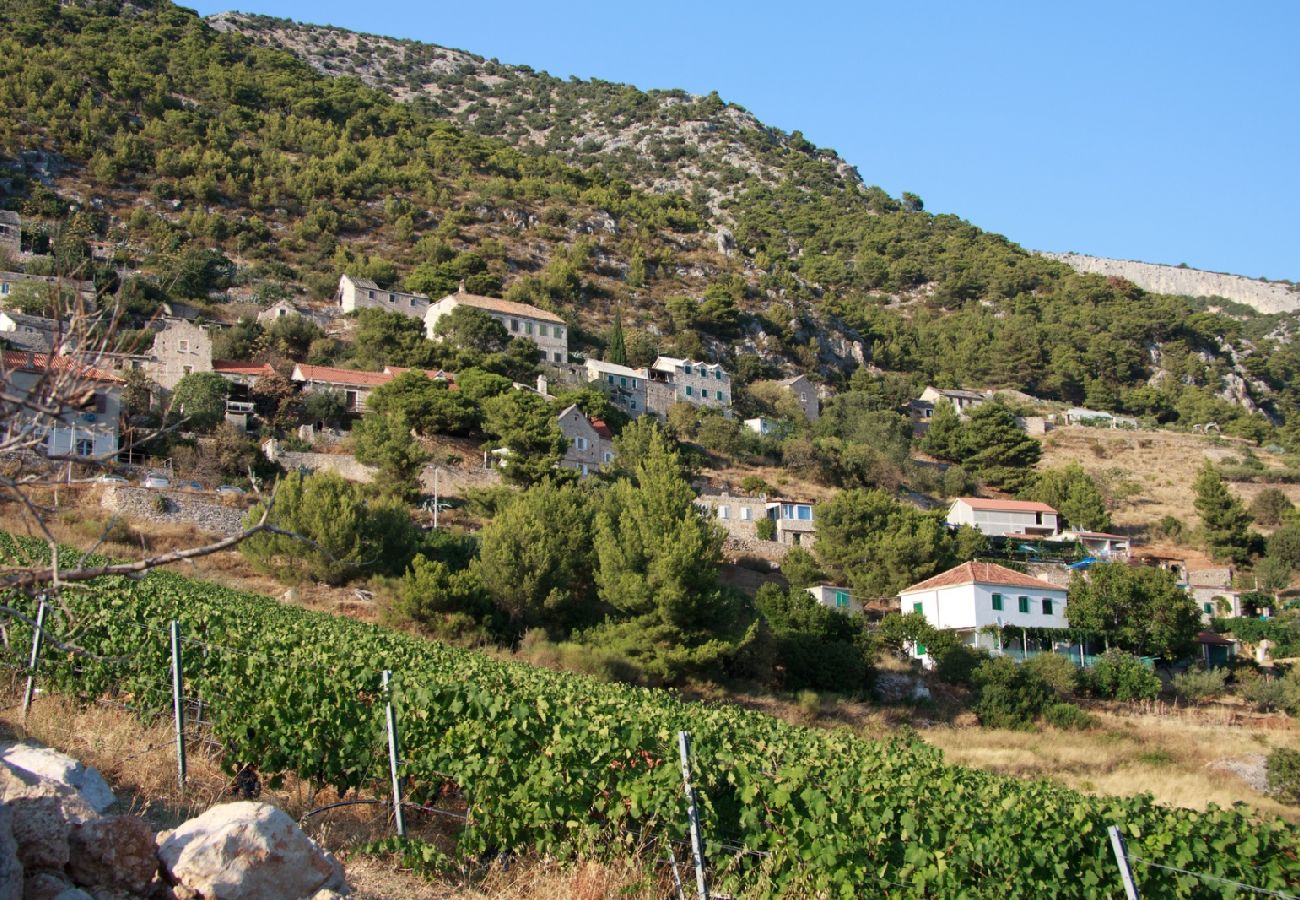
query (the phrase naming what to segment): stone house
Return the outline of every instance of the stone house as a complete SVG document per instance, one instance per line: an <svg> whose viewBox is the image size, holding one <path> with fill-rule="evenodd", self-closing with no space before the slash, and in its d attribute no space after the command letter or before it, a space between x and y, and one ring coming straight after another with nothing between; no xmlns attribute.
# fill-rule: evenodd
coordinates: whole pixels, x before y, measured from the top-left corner
<svg viewBox="0 0 1300 900"><path fill-rule="evenodd" d="M63 288L66 305L75 305L70 302L74 299L80 307L80 311L91 312L96 308L96 294L93 281L81 281L53 276L30 275L23 273L5 271L0 273L0 304L4 304L20 290L19 285L30 284L43 286L48 289L59 284Z"/></svg>
<svg viewBox="0 0 1300 900"><path fill-rule="evenodd" d="M637 369L603 361L588 359L585 364L586 376L589 383L597 386L610 397L611 401L631 417L638 417L648 410L647 392L649 384L649 373L645 368Z"/></svg>
<svg viewBox="0 0 1300 900"><path fill-rule="evenodd" d="M346 274L341 276L335 299L344 314L367 308L377 308L420 319L424 318L432 303L427 295L381 288L372 280L352 277Z"/></svg>
<svg viewBox="0 0 1300 900"><path fill-rule="evenodd" d="M806 375L801 374L796 376L780 380L778 384L785 388L790 393L801 409L805 418L810 422L817 422L820 412L820 402L817 387Z"/></svg>
<svg viewBox="0 0 1300 900"><path fill-rule="evenodd" d="M301 316L301 312L289 300L281 300L257 314L256 319L257 323L264 327L268 327L281 318L296 316Z"/></svg>
<svg viewBox="0 0 1300 900"><path fill-rule="evenodd" d="M172 391L184 375L200 372L209 372L213 370L211 337L206 327L184 320L168 320L155 337L146 371L151 380L166 392Z"/></svg>
<svg viewBox="0 0 1300 900"><path fill-rule="evenodd" d="M757 540L756 523L768 517L769 504L765 496L750 496L703 488L695 501L701 513L715 519L728 533L730 537L747 541Z"/></svg>
<svg viewBox="0 0 1300 900"><path fill-rule="evenodd" d="M768 504L767 516L776 522L776 540L779 544L809 546L815 542L815 527L814 503L776 498Z"/></svg>
<svg viewBox="0 0 1300 900"><path fill-rule="evenodd" d="M111 460L118 452L121 409L121 380L112 373L85 365L72 357L17 351L4 351L0 363L7 394L0 403L0 416L9 439L22 441L25 434L38 443L38 449L48 457ZM34 404L59 406L57 414L38 412L27 406L29 396Z"/></svg>
<svg viewBox="0 0 1300 900"><path fill-rule="evenodd" d="M0 210L0 251L15 257L21 253L21 219L18 213L7 210Z"/></svg>
<svg viewBox="0 0 1300 900"><path fill-rule="evenodd" d="M549 365L562 366L568 362L568 327L564 320L554 313L526 304L467 293L463 288L459 291L442 298L428 307L424 317L426 338L436 339L436 324L444 316L461 306L479 309L503 324L510 338L525 338L533 341L541 352L541 361Z"/></svg>
<svg viewBox="0 0 1300 900"><path fill-rule="evenodd" d="M652 384L669 390L648 390L647 401L651 412L664 417L674 402L685 402L696 406L729 410L731 406L731 384L729 375L721 365L661 356L651 366L647 374Z"/></svg>
<svg viewBox="0 0 1300 900"><path fill-rule="evenodd" d="M972 410L985 402L988 398L984 392L959 389L941 389L931 386L927 386L920 395L919 400L928 404L931 411L934 405L941 401L945 400L952 404L959 417L966 419Z"/></svg>
<svg viewBox="0 0 1300 900"><path fill-rule="evenodd" d="M613 436L608 427L603 421L590 419L575 405L571 405L557 415L557 423L567 442L565 455L559 466L579 471L584 477L593 472L598 472L614 461Z"/></svg>
<svg viewBox="0 0 1300 900"><path fill-rule="evenodd" d="M72 345L71 323L40 316L29 315L13 311L0 310L0 337L12 345L16 349L34 352L54 352L63 353L74 349Z"/></svg>

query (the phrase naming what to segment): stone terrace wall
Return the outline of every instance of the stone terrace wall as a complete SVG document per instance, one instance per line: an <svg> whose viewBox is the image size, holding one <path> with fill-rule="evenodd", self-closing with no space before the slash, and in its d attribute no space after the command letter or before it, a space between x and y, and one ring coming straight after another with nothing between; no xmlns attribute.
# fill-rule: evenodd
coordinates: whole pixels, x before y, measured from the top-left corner
<svg viewBox="0 0 1300 900"><path fill-rule="evenodd" d="M169 490L161 490L122 485L106 488L101 498L101 507L107 511L127 518L162 523L185 523L215 534L230 535L240 532L246 508L233 497L230 501L208 494ZM165 510L160 510L158 504L160 498L165 504Z"/></svg>

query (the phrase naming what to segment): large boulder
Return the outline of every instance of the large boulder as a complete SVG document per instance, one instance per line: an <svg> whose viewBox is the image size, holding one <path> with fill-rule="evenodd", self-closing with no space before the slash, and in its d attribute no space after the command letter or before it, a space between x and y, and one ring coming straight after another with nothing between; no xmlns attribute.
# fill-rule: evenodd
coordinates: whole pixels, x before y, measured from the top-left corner
<svg viewBox="0 0 1300 900"><path fill-rule="evenodd" d="M67 871L76 884L87 887L120 888L135 894L146 894L158 870L154 832L143 820L128 816L115 816L72 826L69 837L70 855Z"/></svg>
<svg viewBox="0 0 1300 900"><path fill-rule="evenodd" d="M112 805L116 799L108 785L98 771L65 754L48 747L29 742L0 744L0 762L12 769L21 769L52 781L67 785L77 791L96 812L102 813Z"/></svg>
<svg viewBox="0 0 1300 900"><path fill-rule="evenodd" d="M172 831L159 835L158 856L169 880L183 888L199 893L207 900L287 900L310 896L322 889L346 892L346 886L341 865L312 841L286 813L271 804L258 802L236 802L216 806Z"/></svg>
<svg viewBox="0 0 1300 900"><path fill-rule="evenodd" d="M6 804L0 802L0 900L21 900L23 883L23 868L18 856L18 847L13 834L13 810Z"/></svg>

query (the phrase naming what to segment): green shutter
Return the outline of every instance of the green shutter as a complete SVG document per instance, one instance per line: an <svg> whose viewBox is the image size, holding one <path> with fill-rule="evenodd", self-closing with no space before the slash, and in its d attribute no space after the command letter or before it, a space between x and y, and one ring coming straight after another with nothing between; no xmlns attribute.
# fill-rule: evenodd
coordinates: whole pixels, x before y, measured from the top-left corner
<svg viewBox="0 0 1300 900"><path fill-rule="evenodd" d="M1019 612L1028 614L1030 610L1030 598L1026 596L1019 596Z"/></svg>
<svg viewBox="0 0 1300 900"><path fill-rule="evenodd" d="M1042 613L1049 616L1053 614L1053 601L1049 598L1042 598Z"/></svg>
<svg viewBox="0 0 1300 900"><path fill-rule="evenodd" d="M1003 604L1003 596L999 593L994 593L992 596L992 608L996 611L1002 611L1004 607Z"/></svg>
<svg viewBox="0 0 1300 900"><path fill-rule="evenodd" d="M913 603L913 612L923 614L923 602L918 601Z"/></svg>

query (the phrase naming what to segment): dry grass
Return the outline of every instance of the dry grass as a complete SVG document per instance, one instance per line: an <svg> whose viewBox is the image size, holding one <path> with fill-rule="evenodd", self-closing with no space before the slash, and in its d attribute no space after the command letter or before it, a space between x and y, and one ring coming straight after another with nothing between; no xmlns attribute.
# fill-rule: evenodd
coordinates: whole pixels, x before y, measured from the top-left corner
<svg viewBox="0 0 1300 900"><path fill-rule="evenodd" d="M1193 484L1198 470L1206 459L1217 461L1240 454L1250 443L1238 439L1163 431L1124 431L1073 426L1054 429L1044 437L1042 467L1057 467L1076 462L1115 494L1117 501L1113 514L1114 523L1121 526L1145 525L1159 521L1164 515L1172 515L1190 526L1198 522L1193 506ZM1256 454L1266 466L1279 466L1280 462L1269 454L1257 450Z"/></svg>
<svg viewBox="0 0 1300 900"><path fill-rule="evenodd" d="M1265 816L1278 816L1300 823L1300 811L1252 788L1240 777L1211 765L1224 760L1244 760L1280 747L1300 750L1300 734L1289 720L1261 718L1243 720L1239 711L1224 707L1212 711L1180 710L1159 714L1125 715L1118 712L1092 711L1101 721L1100 729L1084 732L1063 732L1048 728L1036 733L974 728L932 727L921 732L926 741L943 749L950 762L1023 778L1046 778L1089 794L1125 796L1150 792L1158 803L1202 809L1212 803L1225 807L1242 801Z"/></svg>
<svg viewBox="0 0 1300 900"><path fill-rule="evenodd" d="M218 755L193 743L188 752L188 782L184 792L177 786L173 733L167 721L146 725L119 708L100 705L81 707L62 697L38 698L25 727L10 684L0 714L0 740L31 737L72 755L102 773L119 797L119 812L142 817L156 830L171 828L218 803L230 800L231 778L222 770ZM661 898L668 895L667 871L657 862L631 856L604 861L582 860L570 864L524 857L492 866L469 877L453 876L431 879L402 868L396 861L358 852L363 845L393 833L386 804L347 807L312 817L306 827L310 835L341 858L358 900L403 900L407 898L506 898L510 900L566 899L589 900L606 897ZM264 787L261 799L276 804L296 819L313 809L339 799L331 790L315 791L291 777L278 791ZM454 830L447 819L408 814L408 832L450 854L454 848Z"/></svg>

